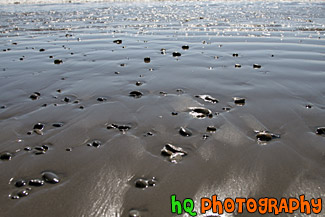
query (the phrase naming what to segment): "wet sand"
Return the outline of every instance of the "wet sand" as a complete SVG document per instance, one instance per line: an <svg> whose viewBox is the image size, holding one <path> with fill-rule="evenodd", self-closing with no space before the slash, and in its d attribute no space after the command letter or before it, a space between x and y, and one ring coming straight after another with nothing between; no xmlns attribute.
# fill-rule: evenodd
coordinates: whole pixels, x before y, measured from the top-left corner
<svg viewBox="0 0 325 217"><path fill-rule="evenodd" d="M0 158L0 214L7 217L22 216L129 216L130 210L137 210L143 217L175 216L170 211L170 195L177 194L177 199L194 198L198 211L200 198L217 194L219 199L242 197L297 197L304 193L307 199L325 197L325 138L320 127L325 127L325 38L324 2L276 2L254 3L216 2L152 2L146 3L56 4L46 5L8 5L0 7L0 93ZM170 145L162 152L167 143L182 149L174 150ZM223 216L237 216L234 212ZM244 216L260 216L256 213ZM294 216L304 216L298 212Z"/></svg>

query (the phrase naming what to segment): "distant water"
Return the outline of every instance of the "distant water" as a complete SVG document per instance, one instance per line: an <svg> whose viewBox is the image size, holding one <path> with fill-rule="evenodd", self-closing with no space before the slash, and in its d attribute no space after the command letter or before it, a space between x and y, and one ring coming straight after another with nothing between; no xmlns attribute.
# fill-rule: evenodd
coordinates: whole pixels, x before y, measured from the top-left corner
<svg viewBox="0 0 325 217"><path fill-rule="evenodd" d="M169 1L167 0L0 0L0 4L45 4L64 3L77 3L96 2L146 2L165 1ZM294 0L296 1L290 0L268 0L269 2L271 1L284 2L322 2L322 0ZM245 0L237 1L237 2L248 2L257 1L259 0L250 0L252 1ZM215 2L231 2L231 0L219 0ZM179 1L184 1L182 0L176 0ZM232 1L235 2L236 2L236 1Z"/></svg>

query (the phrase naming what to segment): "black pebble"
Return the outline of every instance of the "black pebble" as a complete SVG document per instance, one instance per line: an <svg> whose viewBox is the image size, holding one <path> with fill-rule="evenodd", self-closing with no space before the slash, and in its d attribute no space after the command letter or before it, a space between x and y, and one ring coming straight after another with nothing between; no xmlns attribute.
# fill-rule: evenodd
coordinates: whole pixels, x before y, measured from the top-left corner
<svg viewBox="0 0 325 217"><path fill-rule="evenodd" d="M325 135L325 127L320 127L316 129L316 134L321 135Z"/></svg>
<svg viewBox="0 0 325 217"><path fill-rule="evenodd" d="M29 195L29 191L27 190L21 190L23 191L19 191L17 194L17 196L22 197L28 196Z"/></svg>
<svg viewBox="0 0 325 217"><path fill-rule="evenodd" d="M60 59L56 59L55 61L54 59L54 64L62 64L64 62Z"/></svg>
<svg viewBox="0 0 325 217"><path fill-rule="evenodd" d="M89 146L96 147L97 148L101 146L101 141L97 140L94 140L93 142L86 144Z"/></svg>
<svg viewBox="0 0 325 217"><path fill-rule="evenodd" d="M43 52L46 50L42 48L38 51Z"/></svg>
<svg viewBox="0 0 325 217"><path fill-rule="evenodd" d="M113 43L120 44L122 43L122 40L114 40Z"/></svg>
<svg viewBox="0 0 325 217"><path fill-rule="evenodd" d="M46 182L53 184L59 183L60 181L59 177L54 173L52 172L43 172L42 175L43 180Z"/></svg>
<svg viewBox="0 0 325 217"><path fill-rule="evenodd" d="M39 130L43 130L44 128L44 124L40 123L38 123L34 125L33 129L35 130L35 129Z"/></svg>
<svg viewBox="0 0 325 217"><path fill-rule="evenodd" d="M55 127L62 127L63 125L63 123L53 123L52 126Z"/></svg>
<svg viewBox="0 0 325 217"><path fill-rule="evenodd" d="M21 187L26 185L28 183L24 180L19 180L15 182L15 186L17 187Z"/></svg>
<svg viewBox="0 0 325 217"><path fill-rule="evenodd" d="M188 129L183 127L180 127L179 132L179 134L185 137L187 137L192 136L192 132Z"/></svg>
<svg viewBox="0 0 325 217"><path fill-rule="evenodd" d="M68 97L65 97L63 101L68 103L69 102L72 100Z"/></svg>
<svg viewBox="0 0 325 217"><path fill-rule="evenodd" d="M253 68L258 69L256 68L261 68L261 65L257 64L253 64Z"/></svg>
<svg viewBox="0 0 325 217"><path fill-rule="evenodd" d="M30 98L33 100L37 100L40 96L41 94L38 92L34 92L31 96L30 94Z"/></svg>
<svg viewBox="0 0 325 217"><path fill-rule="evenodd" d="M144 60L145 63L150 63L151 60L150 57L145 57Z"/></svg>
<svg viewBox="0 0 325 217"><path fill-rule="evenodd" d="M239 54L235 53L231 56L236 57L238 57L238 55Z"/></svg>
<svg viewBox="0 0 325 217"><path fill-rule="evenodd" d="M142 92L138 91L131 91L129 94L129 96L136 98L140 98L143 94Z"/></svg>
<svg viewBox="0 0 325 217"><path fill-rule="evenodd" d="M36 187L40 186L43 186L44 185L44 181L39 179L33 179L29 181L29 185L32 186L38 186Z"/></svg>
<svg viewBox="0 0 325 217"><path fill-rule="evenodd" d="M240 68L242 66L239 64L235 64L235 68Z"/></svg>
<svg viewBox="0 0 325 217"><path fill-rule="evenodd" d="M173 54L173 57L177 57L181 56L181 53L177 52L173 52L172 56Z"/></svg>
<svg viewBox="0 0 325 217"><path fill-rule="evenodd" d="M2 160L11 160L13 155L11 153L7 152L2 154L1 153L0 158Z"/></svg>
<svg viewBox="0 0 325 217"><path fill-rule="evenodd" d="M208 126L207 128L207 132L213 133L216 132L217 128L216 130L216 127L212 126Z"/></svg>
<svg viewBox="0 0 325 217"><path fill-rule="evenodd" d="M147 180L143 179L139 179L135 181L135 187L140 188L147 188L149 185Z"/></svg>
<svg viewBox="0 0 325 217"><path fill-rule="evenodd" d="M103 97L99 97L98 96L97 101L102 102L107 100L107 98Z"/></svg>
<svg viewBox="0 0 325 217"><path fill-rule="evenodd" d="M183 45L182 48L184 50L188 50L189 48L189 46L187 45Z"/></svg>

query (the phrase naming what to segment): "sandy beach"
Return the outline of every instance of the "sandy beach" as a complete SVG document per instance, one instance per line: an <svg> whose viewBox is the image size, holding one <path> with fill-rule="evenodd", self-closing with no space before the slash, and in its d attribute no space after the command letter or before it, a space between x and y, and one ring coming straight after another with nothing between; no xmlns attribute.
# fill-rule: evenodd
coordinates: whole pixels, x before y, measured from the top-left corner
<svg viewBox="0 0 325 217"><path fill-rule="evenodd" d="M191 216L185 212L180 215L171 212L171 195L177 195L178 200L193 199L197 216L261 216L259 212L241 214L236 211L219 215L212 212L200 213L200 198L216 195L222 200L229 198L297 198L302 194L308 199L325 197L325 5L323 1L255 2L208 1L188 2L153 2L54 3L45 4L3 4L0 8L0 172L0 216L7 217L27 216L34 217L122 217L135 216L148 217ZM281 213L277 216L321 216L325 213L307 215L297 211L293 214ZM263 216L275 216L271 212Z"/></svg>

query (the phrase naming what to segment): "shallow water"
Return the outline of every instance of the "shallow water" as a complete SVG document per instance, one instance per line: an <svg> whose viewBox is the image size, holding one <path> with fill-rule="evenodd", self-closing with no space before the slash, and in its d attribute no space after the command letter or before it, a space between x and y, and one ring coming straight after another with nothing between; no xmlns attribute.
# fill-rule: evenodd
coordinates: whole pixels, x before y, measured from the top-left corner
<svg viewBox="0 0 325 217"><path fill-rule="evenodd" d="M176 194L178 199L193 198L198 203L201 197L217 194L219 198L234 197L296 197L304 193L308 199L325 197L325 136L315 134L318 127L325 127L325 51L325 3L317 2L176 2L16 5L1 6L0 11L0 107L0 155L9 152L11 160L0 160L0 212L7 216L128 216L131 209L138 210L142 216L173 216L170 212L170 195ZM59 183L46 183L42 186L29 186L28 195L17 199L11 199L17 190L25 190L15 186L16 181L40 179L45 171L57 175ZM188 154L174 164L160 153L162 148L169 143L181 148ZM281 137L264 142L258 141L255 131L267 131ZM136 187L135 182L140 179L157 181L155 185L144 189ZM210 109L202 113L192 113L195 107ZM234 97L245 98L245 104L235 103ZM183 127L191 136L179 135ZM205 100L207 95L213 100Z"/></svg>

